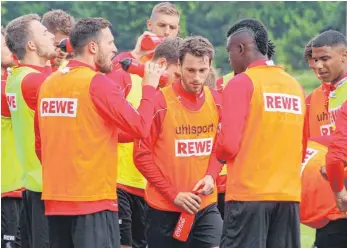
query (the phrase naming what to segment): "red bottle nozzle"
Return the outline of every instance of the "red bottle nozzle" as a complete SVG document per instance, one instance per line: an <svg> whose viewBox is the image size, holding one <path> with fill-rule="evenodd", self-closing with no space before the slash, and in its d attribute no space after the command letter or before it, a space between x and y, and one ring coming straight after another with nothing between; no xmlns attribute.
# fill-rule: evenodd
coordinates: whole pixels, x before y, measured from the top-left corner
<svg viewBox="0 0 347 248"><path fill-rule="evenodd" d="M144 50L152 50L156 48L165 38L166 37L163 37L155 36L145 35L142 40L141 43L141 49Z"/></svg>
<svg viewBox="0 0 347 248"><path fill-rule="evenodd" d="M143 78L144 77L144 73L145 67L144 69L144 64L140 63L137 61L133 59L129 58L125 58L118 63L120 63L123 70L126 71L131 74L135 74ZM161 75L159 85L161 87L162 87L166 86L168 82L168 75L166 74Z"/></svg>
<svg viewBox="0 0 347 248"><path fill-rule="evenodd" d="M73 49L70 41L69 38L67 38L62 40L61 40L58 45L57 47L61 49L62 51L70 54L73 53Z"/></svg>

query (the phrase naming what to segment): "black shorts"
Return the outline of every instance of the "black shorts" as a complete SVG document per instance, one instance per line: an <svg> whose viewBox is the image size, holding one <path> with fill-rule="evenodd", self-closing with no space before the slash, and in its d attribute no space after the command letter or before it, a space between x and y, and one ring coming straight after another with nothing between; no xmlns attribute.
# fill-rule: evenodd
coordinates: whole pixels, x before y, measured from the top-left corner
<svg viewBox="0 0 347 248"><path fill-rule="evenodd" d="M119 212L119 223L120 229L121 245L131 246L133 248L146 248L147 244L145 234L145 215L144 208L145 204L144 198L130 193L125 191L121 189L117 189L118 200Z"/></svg>
<svg viewBox="0 0 347 248"><path fill-rule="evenodd" d="M44 201L40 199L42 193L38 192L34 192L26 189L23 193L23 218L21 221L21 226L22 248L49 248L48 223L46 215L45 217Z"/></svg>
<svg viewBox="0 0 347 248"><path fill-rule="evenodd" d="M221 248L292 248L296 248L300 247L300 226L299 203L291 202L248 202L230 201L225 203L225 215Z"/></svg>
<svg viewBox="0 0 347 248"><path fill-rule="evenodd" d="M347 219L338 219L340 220L331 221L324 227L316 230L316 234L315 247L320 248L347 248Z"/></svg>
<svg viewBox="0 0 347 248"><path fill-rule="evenodd" d="M225 201L225 193L219 193L218 196L218 204L217 206L219 211L221 215L221 217L224 221L224 217Z"/></svg>
<svg viewBox="0 0 347 248"><path fill-rule="evenodd" d="M146 231L148 248L196 248L210 248L219 246L221 237L223 223L219 212L215 203L198 212L197 214L187 242L182 242L177 240L172 237L175 228L180 215L178 212L169 212L161 211L148 207L148 210L146 214Z"/></svg>
<svg viewBox="0 0 347 248"><path fill-rule="evenodd" d="M119 221L117 212L107 211L103 211L97 213L85 215L71 216L48 216L50 240L50 248L120 248L120 240L119 227L118 223Z"/></svg>
<svg viewBox="0 0 347 248"><path fill-rule="evenodd" d="M19 224L20 222L20 216L22 205L22 199L20 198L5 197L1 199L1 247L21 247L20 230Z"/></svg>

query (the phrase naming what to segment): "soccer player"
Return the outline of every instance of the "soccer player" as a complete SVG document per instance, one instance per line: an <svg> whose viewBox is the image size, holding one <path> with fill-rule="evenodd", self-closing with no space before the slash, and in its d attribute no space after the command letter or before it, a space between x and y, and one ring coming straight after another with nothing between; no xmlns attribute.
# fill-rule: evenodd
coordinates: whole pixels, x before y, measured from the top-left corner
<svg viewBox="0 0 347 248"><path fill-rule="evenodd" d="M146 139L136 140L134 148L134 157L135 165L147 180L147 186L145 192L145 199L149 206L146 215L146 235L149 248L168 247L166 248L193 247L210 248L219 246L221 234L222 221L216 205L217 195L215 180L221 169L221 165L216 159L212 150L217 127L218 126L220 105L217 92L211 90L203 85L209 73L214 53L213 47L209 41L202 37L189 37L184 40L180 50L180 61L181 81L166 87L158 93L155 100L156 104L150 136ZM172 237L181 213L195 215L195 222L186 243Z"/></svg>
<svg viewBox="0 0 347 248"><path fill-rule="evenodd" d="M180 18L180 14L176 6L168 2L162 2L155 5L152 10L151 16L149 20L147 20L147 27L148 31L146 31L138 38L137 43L134 49L130 53L132 57L139 61L145 62L149 57L145 57L153 53L154 49L153 50L145 51L141 49L141 43L144 36L147 35L163 37L176 37L179 31L180 26L179 25ZM127 53L123 53L118 55L117 59L119 59Z"/></svg>
<svg viewBox="0 0 347 248"><path fill-rule="evenodd" d="M179 26L180 14L176 6L168 2L163 2L157 4L153 7L151 16L149 20L147 20L147 27L148 31L145 31L137 40L135 48L131 51L123 52L117 55L114 59L114 68L112 72L107 75L112 79L117 82L121 82L124 90L125 96L127 96L131 90L131 86L134 84L140 84L141 78L133 76L131 79L130 75L120 70L120 65L121 64L117 63L125 58L132 58L142 63L146 62L150 60L149 55L154 53L154 49L149 51L145 51L141 49L142 38L143 39L145 35L152 35L166 37L176 37L179 30Z"/></svg>
<svg viewBox="0 0 347 248"><path fill-rule="evenodd" d="M321 83L310 95L306 97L306 111L308 115L309 125L309 137L324 135L330 135L333 130L330 120L328 110L328 99L330 92L330 83L322 81L316 68L314 59L312 57L312 44L314 38L309 41L305 47L304 52L304 59L309 66L312 71L316 76Z"/></svg>
<svg viewBox="0 0 347 248"><path fill-rule="evenodd" d="M43 173L43 189L42 198L45 202L45 209L49 224L51 248L120 248L120 243L116 187L117 183L117 137L120 130L139 138L148 136L154 109L153 99L160 76L164 71L159 65L152 63L146 64L146 78L143 82L141 103L137 111L124 98L120 84L115 83L103 74L112 71L112 59L117 51L111 31L111 23L103 18L84 18L77 22L70 34L70 40L73 47L75 56L64 69L59 70L51 75L42 86L39 94L38 107L35 117L36 151L42 163Z"/></svg>
<svg viewBox="0 0 347 248"><path fill-rule="evenodd" d="M47 12L43 15L41 23L47 28L49 32L55 36L54 41L55 46L58 46L60 42L64 39L68 38L72 28L75 22L73 17L64 11L62 10L52 10ZM52 65L52 70L55 71L61 66L64 67L68 62L67 58L68 54L57 47L56 49L57 55L55 59L51 61Z"/></svg>
<svg viewBox="0 0 347 248"><path fill-rule="evenodd" d="M145 179L137 169L133 163L133 143L118 144L119 151L118 178L117 190L119 206L119 211L121 243L122 247L144 248L146 247L144 211L145 210L144 191L146 184ZM161 65L166 71L168 78L166 84L170 85L178 80L179 76L178 64L179 58L179 49L182 43L182 39L178 37L166 38L155 50L151 61ZM136 106L139 106L141 100L141 84L132 84L130 93L127 96L127 100ZM138 77L137 75L132 75L128 74L131 78ZM140 94L136 94L138 91ZM133 141L131 138L129 141Z"/></svg>
<svg viewBox="0 0 347 248"><path fill-rule="evenodd" d="M2 225L1 232L1 247L20 247L19 226L19 222L22 203L22 182L23 170L19 162L14 143L11 115L7 102L5 93L6 81L8 75L8 71L14 64L14 59L5 42L5 31L1 26L1 131L2 135L1 140L1 221Z"/></svg>
<svg viewBox="0 0 347 248"><path fill-rule="evenodd" d="M341 32L330 30L319 34L312 42L312 57L315 62L315 67L320 78L325 82L331 82L331 91L329 95L329 101L328 108L331 122L334 126L337 114L342 105L347 99L347 42L346 38Z"/></svg>
<svg viewBox="0 0 347 248"><path fill-rule="evenodd" d="M347 156L347 101L345 101L340 109L337 114L336 123L336 129L331 138L331 144L329 145L328 152L326 156L326 169L329 181L332 189L335 194L335 196L338 208L346 215L347 213L347 191L344 185L344 170L346 166Z"/></svg>
<svg viewBox="0 0 347 248"><path fill-rule="evenodd" d="M321 140L316 142L314 138L308 142L306 154L301 170L302 191L301 195L300 212L300 218L302 223L312 228L316 229L315 247L322 248L329 248L331 247L342 248L346 247L347 241L347 220L345 215L341 214L340 210L337 208L334 194L332 191L328 181L323 178L321 173L321 169L325 164L325 158L327 153L330 140ZM347 170L345 170L344 178L345 182L347 186Z"/></svg>
<svg viewBox="0 0 347 248"><path fill-rule="evenodd" d="M226 165L225 165L220 173L219 177L217 179L218 199L218 208L220 212L223 219L224 219L225 199L226 184L227 178L227 170ZM218 79L216 83L217 90L221 93L222 93L224 89L227 84L234 76L234 72L232 72ZM275 53L275 47L274 43L270 40L268 40L268 50L267 55L269 60L273 60L272 59Z"/></svg>
<svg viewBox="0 0 347 248"><path fill-rule="evenodd" d="M144 216L142 211L138 210L144 208L142 199L145 186L145 179L138 171L135 166L132 158L133 150L133 143L120 145L118 157L119 171L119 179L117 188L123 191L119 194L120 204L124 204L120 208L120 219L121 243L123 247L144 248L146 247L143 225ZM136 75L132 75L119 69L120 66L118 62L125 58L131 58L143 63L149 61L155 50L145 51L141 49L142 39L147 35L152 35L173 38L177 36L179 29L180 14L176 6L168 2L163 2L155 5L152 10L151 16L147 22L147 31L142 34L138 39L135 48L131 51L121 53L115 57L114 62L115 66L112 72L107 75L114 81L121 84L125 96L134 108L138 108L141 98L141 86L142 78ZM173 75L170 70L175 70L175 64L178 62L173 63L169 58L168 74ZM129 208L130 204L129 199L137 199L136 204ZM129 219L130 212L138 214ZM173 58L175 58L177 52L173 52ZM156 51L159 54L163 47ZM176 77L174 76L170 81Z"/></svg>
<svg viewBox="0 0 347 248"><path fill-rule="evenodd" d="M40 22L40 17L34 13L16 18L9 23L6 29L6 43L11 52L15 54L20 61L20 65L12 70L7 79L6 88L6 95L11 115L16 149L20 163L23 167L24 171L24 181L23 186L27 190L23 192L23 207L25 222L28 230L21 230L28 235L28 241L31 247L48 247L48 225L44 212L44 205L41 199L42 185L42 168L40 162L37 158L35 153L34 146L35 139L34 132L34 112L36 108L38 90L46 77L45 68L46 62L55 57L54 36Z"/></svg>
<svg viewBox="0 0 347 248"><path fill-rule="evenodd" d="M227 85L223 93L223 110L221 126L216 145L217 159L226 161L228 167L225 204L225 217L221 247L225 248L280 247L300 247L300 218L299 214L300 190L300 166L304 153L306 153L305 114L304 92L300 84L280 67L274 65L272 61L268 61L268 34L266 28L260 21L253 19L244 19L233 25L227 33L227 47L230 63L236 75Z"/></svg>

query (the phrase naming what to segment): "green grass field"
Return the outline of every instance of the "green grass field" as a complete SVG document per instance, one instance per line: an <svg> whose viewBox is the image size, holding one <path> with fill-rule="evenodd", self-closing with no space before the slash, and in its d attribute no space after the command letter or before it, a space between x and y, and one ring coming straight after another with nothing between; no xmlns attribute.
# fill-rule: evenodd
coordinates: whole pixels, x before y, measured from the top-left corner
<svg viewBox="0 0 347 248"><path fill-rule="evenodd" d="M302 225L301 226L301 248L312 248L313 243L315 238L315 230L306 226Z"/></svg>

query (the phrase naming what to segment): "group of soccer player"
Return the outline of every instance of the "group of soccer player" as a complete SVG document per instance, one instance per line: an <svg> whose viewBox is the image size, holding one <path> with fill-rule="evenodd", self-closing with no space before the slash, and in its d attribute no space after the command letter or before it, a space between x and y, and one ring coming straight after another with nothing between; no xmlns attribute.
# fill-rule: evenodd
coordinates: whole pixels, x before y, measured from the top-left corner
<svg viewBox="0 0 347 248"><path fill-rule="evenodd" d="M139 37L133 50L117 54L117 37L113 36L111 22L102 18L82 18L77 21L63 10L52 10L43 15L29 14L14 19L1 32L1 65L2 73L1 96L2 159L1 206L1 243L3 247L56 248L177 248L183 247L202 248L226 247L249 248L300 248L300 223L316 229L315 248L347 248L347 41L345 35L333 30L324 31L311 39L304 49L304 58L321 84L307 98L300 83L272 60L276 47L268 38L267 30L260 20L244 19L232 25L225 35L226 50L233 72L219 78L212 65L215 51L209 40L200 36L178 38L180 14L174 4L163 2L155 5L147 22L147 30ZM143 42L147 38L161 40L150 49L144 49ZM73 49L69 52L60 45L62 40Z"/></svg>

